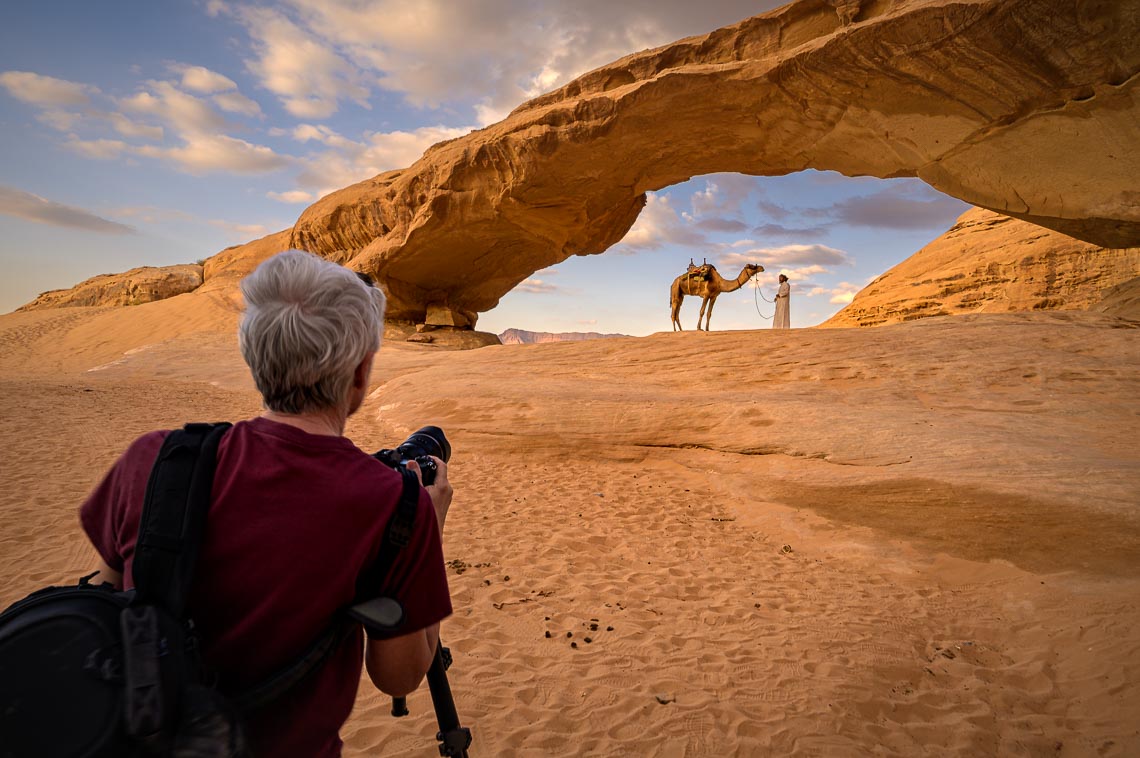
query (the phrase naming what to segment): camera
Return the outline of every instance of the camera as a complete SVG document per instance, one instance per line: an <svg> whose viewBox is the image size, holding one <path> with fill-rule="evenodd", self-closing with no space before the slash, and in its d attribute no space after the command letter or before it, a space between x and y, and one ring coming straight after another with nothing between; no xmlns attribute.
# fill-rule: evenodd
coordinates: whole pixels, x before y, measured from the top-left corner
<svg viewBox="0 0 1140 758"><path fill-rule="evenodd" d="M451 457L451 447L442 429L436 426L425 426L415 432L395 449L383 449L372 455L384 464L396 469L403 468L409 460L415 460L420 466L423 486L429 486L434 483L438 468L437 463L429 456L434 456L447 463Z"/></svg>

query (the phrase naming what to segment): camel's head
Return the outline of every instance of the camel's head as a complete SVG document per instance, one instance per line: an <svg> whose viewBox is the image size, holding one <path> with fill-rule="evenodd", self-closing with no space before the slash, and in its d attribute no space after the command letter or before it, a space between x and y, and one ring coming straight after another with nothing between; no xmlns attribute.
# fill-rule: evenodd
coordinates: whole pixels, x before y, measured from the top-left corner
<svg viewBox="0 0 1140 758"><path fill-rule="evenodd" d="M749 272L749 276L753 276L758 273L764 272L764 266L757 264L746 264L745 269Z"/></svg>

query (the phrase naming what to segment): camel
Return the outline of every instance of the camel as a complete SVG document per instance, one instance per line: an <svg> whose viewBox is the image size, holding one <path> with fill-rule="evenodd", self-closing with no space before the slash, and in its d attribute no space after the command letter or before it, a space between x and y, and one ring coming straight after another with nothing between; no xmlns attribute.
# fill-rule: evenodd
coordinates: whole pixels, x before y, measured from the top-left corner
<svg viewBox="0 0 1140 758"><path fill-rule="evenodd" d="M748 263L734 280L725 280L710 263L700 267L693 267L673 281L670 291L671 316L674 330L682 330L679 319L680 308L685 295L702 297L702 302L697 324L697 330L701 330L701 318L705 319L704 331L708 331L712 312L716 299L721 293L734 291L740 288L756 274L765 271L762 265Z"/></svg>

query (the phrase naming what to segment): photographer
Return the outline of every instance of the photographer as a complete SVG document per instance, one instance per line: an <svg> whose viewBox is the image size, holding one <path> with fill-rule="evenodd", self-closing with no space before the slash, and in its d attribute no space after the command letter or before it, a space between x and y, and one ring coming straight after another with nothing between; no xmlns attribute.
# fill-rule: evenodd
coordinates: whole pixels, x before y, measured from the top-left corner
<svg viewBox="0 0 1140 758"><path fill-rule="evenodd" d="M383 326L384 295L348 269L302 251L287 251L265 261L240 284L246 303L239 329L240 346L267 410L259 417L235 424L220 442L206 531L189 603L208 665L218 673L220 689L233 693L252 686L294 660L335 623L355 598L388 596L401 603L405 614L399 637L366 640L356 624L323 664L273 703L246 716L245 729L254 756L338 756L341 750L339 729L351 713L364 664L375 687L394 697L416 690L431 664L438 641L439 622L452 612L441 548L441 532L452 497L445 461L437 459L434 483L421 491L410 544L400 550L386 576L367 587L358 586L381 552L385 530L401 494L401 474L354 446L343 434L346 420L364 401ZM81 507L81 523L101 558L101 580L131 588L133 554L149 474L167 431L148 433L133 442ZM420 466L412 460L406 466L419 474Z"/></svg>

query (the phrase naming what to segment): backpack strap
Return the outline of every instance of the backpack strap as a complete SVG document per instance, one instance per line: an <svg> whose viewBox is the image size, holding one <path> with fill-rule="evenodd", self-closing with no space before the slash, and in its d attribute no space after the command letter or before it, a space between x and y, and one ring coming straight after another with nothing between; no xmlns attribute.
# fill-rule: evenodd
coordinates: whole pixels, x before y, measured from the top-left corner
<svg viewBox="0 0 1140 758"><path fill-rule="evenodd" d="M183 618L203 535L212 492L218 442L232 425L226 422L212 424L189 424L168 434L153 466L147 486L133 566L137 602L161 606L177 618Z"/></svg>

